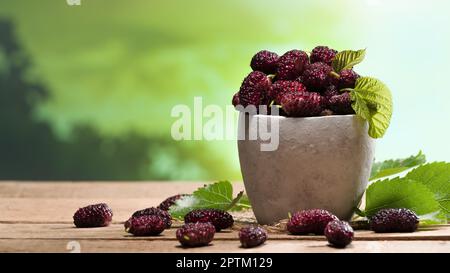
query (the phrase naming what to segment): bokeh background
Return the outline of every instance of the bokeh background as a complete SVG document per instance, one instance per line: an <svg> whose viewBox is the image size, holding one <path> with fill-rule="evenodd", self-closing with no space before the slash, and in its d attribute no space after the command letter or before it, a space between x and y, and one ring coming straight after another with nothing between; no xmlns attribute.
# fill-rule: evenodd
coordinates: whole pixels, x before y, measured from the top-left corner
<svg viewBox="0 0 450 273"><path fill-rule="evenodd" d="M202 96L205 104L229 105L232 96L250 69L249 62L253 54L260 49L269 49L280 53L294 48L310 50L317 45L328 45L339 50L367 48L366 61L356 69L360 74L377 77L385 82L393 92L395 109L390 129L377 146L377 160L411 155L421 149L432 160L450 160L449 127L450 115L448 77L450 58L450 2L443 0L423 1L401 0L352 0L334 1L312 0L295 1L231 0L224 1L182 0L151 1L147 0L81 0L81 6L69 6L65 0L16 0L0 2L0 179L49 180L209 180L226 179L237 180L241 178L235 141L174 141L169 133L174 119L170 114L172 107L178 104L192 105L194 96Z"/></svg>

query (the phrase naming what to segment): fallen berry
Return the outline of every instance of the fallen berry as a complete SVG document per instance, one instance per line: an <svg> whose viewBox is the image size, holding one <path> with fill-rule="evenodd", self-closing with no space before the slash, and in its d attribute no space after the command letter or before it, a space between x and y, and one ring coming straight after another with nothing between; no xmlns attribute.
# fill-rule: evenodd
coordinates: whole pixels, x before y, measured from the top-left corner
<svg viewBox="0 0 450 273"><path fill-rule="evenodd" d="M375 215L370 218L370 229L378 233L393 232L414 232L418 228L419 220L416 214L412 211L408 209L402 208L392 208L388 209L382 209L378 211Z"/></svg>
<svg viewBox="0 0 450 273"><path fill-rule="evenodd" d="M341 248L345 247L349 244L350 244L353 238L354 234L353 228L348 224L348 222L338 220L334 220L329 222L325 228L324 233L329 243L337 247L341 247Z"/></svg>
<svg viewBox="0 0 450 273"><path fill-rule="evenodd" d="M337 51L326 46L316 46L312 51L310 57L311 63L322 62L328 65L331 65L332 61L337 53L339 53Z"/></svg>
<svg viewBox="0 0 450 273"><path fill-rule="evenodd" d="M217 231L228 228L232 226L234 222L233 218L228 212L220 210L214 209L198 209L190 212L185 215L184 219L185 223L208 222L212 223L215 227Z"/></svg>
<svg viewBox="0 0 450 273"><path fill-rule="evenodd" d="M268 237L267 234L266 230L261 227L257 226L247 226L242 228L241 228L239 232L239 237L242 247L247 248L258 246L264 243Z"/></svg>
<svg viewBox="0 0 450 273"><path fill-rule="evenodd" d="M312 209L308 210L304 210L294 213L290 218L287 224L287 230L292 234L307 234L311 233L315 234L320 235L324 234L324 230L327 224L331 221L336 220L340 220L334 215L327 210L319 209Z"/></svg>
<svg viewBox="0 0 450 273"><path fill-rule="evenodd" d="M141 215L143 216L134 217L130 218L127 222L129 222L128 226L125 230L130 233L136 236L154 236L160 234L166 228L166 224L164 220L160 217L156 215Z"/></svg>
<svg viewBox="0 0 450 273"><path fill-rule="evenodd" d="M134 218L147 215L154 215L158 216L163 220L165 224L165 228L170 228L172 224L172 218L170 214L166 211L158 208L150 207L152 208L148 208L134 212L131 218L126 222L125 223L125 228L129 227L129 221L133 218Z"/></svg>
<svg viewBox="0 0 450 273"><path fill-rule="evenodd" d="M104 203L97 204L91 205L78 209L73 216L74 223L76 227L80 228L93 227L100 227L107 226L111 223L113 214L112 210L108 206L108 205Z"/></svg>
<svg viewBox="0 0 450 273"><path fill-rule="evenodd" d="M183 246L190 247L195 247L208 245L212 241L214 237L215 231L215 226L208 222L204 223L198 222L196 223L189 223L185 224L180 228L176 232L176 236L179 241Z"/></svg>
<svg viewBox="0 0 450 273"><path fill-rule="evenodd" d="M297 78L302 74L306 67L309 63L309 59L307 54L303 51L297 50L292 50L287 52L279 58L278 63L276 78L278 80L293 80Z"/></svg>
<svg viewBox="0 0 450 273"><path fill-rule="evenodd" d="M161 209L162 210L168 211L171 206L175 204L175 202L185 196L187 195L185 194L179 194L169 197L159 204L157 208ZM239 104L238 102L237 104ZM236 94L235 95L236 97ZM233 98L234 100L234 97Z"/></svg>
<svg viewBox="0 0 450 273"><path fill-rule="evenodd" d="M318 93L308 92L292 92L290 93L284 93L280 95L279 101L282 108L285 113L290 117L302 117L315 116L321 113L323 109L323 101L322 97Z"/></svg>
<svg viewBox="0 0 450 273"><path fill-rule="evenodd" d="M262 50L255 54L252 59L250 64L251 68L255 71L260 71L266 74L272 74L276 73L278 60L279 60L279 56L276 53L265 50Z"/></svg>

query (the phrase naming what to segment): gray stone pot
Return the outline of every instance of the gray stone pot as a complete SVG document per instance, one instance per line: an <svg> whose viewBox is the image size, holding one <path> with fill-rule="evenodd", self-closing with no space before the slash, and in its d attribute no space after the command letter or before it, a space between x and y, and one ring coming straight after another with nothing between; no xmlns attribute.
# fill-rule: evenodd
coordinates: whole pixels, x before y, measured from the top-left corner
<svg viewBox="0 0 450 273"><path fill-rule="evenodd" d="M304 209L321 208L329 210L341 219L346 220L350 219L366 188L374 157L375 141L367 135L368 123L354 115L350 115L298 118L262 115L245 115L241 113L239 124L242 130L238 130L238 138L242 139L246 135L246 140L238 140L239 159L246 190L256 217L260 224L270 224L288 217L288 213ZM261 144L267 142L260 139L254 140L248 140L248 134L255 133L255 122L264 122L269 123L269 129L276 125L270 126L271 119L277 119L279 126L279 142L278 149L271 151L261 151ZM248 123L243 123L246 118Z"/></svg>

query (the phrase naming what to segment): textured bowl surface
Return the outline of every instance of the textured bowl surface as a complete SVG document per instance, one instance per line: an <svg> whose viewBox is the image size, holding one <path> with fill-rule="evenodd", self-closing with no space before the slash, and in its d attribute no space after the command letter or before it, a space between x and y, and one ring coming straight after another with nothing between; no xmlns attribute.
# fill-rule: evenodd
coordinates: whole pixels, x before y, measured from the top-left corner
<svg viewBox="0 0 450 273"><path fill-rule="evenodd" d="M279 125L279 144L277 149L273 151L261 151L261 144L268 141L256 140L238 140L238 146L241 169L247 193L250 199L255 216L260 224L270 224L288 217L288 213L303 209L318 208L327 209L343 220L348 220L352 215L354 209L359 203L367 185L374 157L374 151L375 141L367 135L368 124L358 116L352 115L299 118L291 118L262 115L252 115L244 117L241 113L240 124L245 129L238 132L239 139L255 130L254 122L265 122L270 124L271 119L278 119ZM243 123L246 118L247 122Z"/></svg>

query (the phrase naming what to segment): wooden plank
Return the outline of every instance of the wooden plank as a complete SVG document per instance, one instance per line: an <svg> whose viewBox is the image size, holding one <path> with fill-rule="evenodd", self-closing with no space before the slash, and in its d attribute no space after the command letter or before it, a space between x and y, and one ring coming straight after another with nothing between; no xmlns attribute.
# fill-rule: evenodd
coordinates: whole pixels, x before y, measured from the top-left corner
<svg viewBox="0 0 450 273"><path fill-rule="evenodd" d="M210 246L195 248L182 248L177 242L160 240L131 240L127 241L113 240L77 240L77 241L62 239L0 239L0 245L3 252L70 252L74 247L80 246L80 252L153 252L202 253L226 252L235 253L239 252L250 253L261 253L265 252L276 253L325 253L329 252L346 253L368 252L371 253L392 253L411 252L420 253L439 252L450 253L450 242L444 241L356 241L344 249L339 249L328 246L326 242L322 241L278 241L274 243L270 241L259 247L248 249L240 248L238 241L214 241Z"/></svg>
<svg viewBox="0 0 450 273"><path fill-rule="evenodd" d="M87 199L92 198L150 198L159 199L180 193L190 193L199 187L211 182L173 182L169 181L163 182L125 182L121 181L115 182L22 182L11 182L0 182L0 197L7 198L7 197L24 198L83 198ZM235 182L233 188L237 191L243 190L244 186L242 182Z"/></svg>
<svg viewBox="0 0 450 273"><path fill-rule="evenodd" d="M69 223L73 222L73 215L78 208L91 204L105 202L112 208L114 214L113 218L115 222L122 222L127 220L134 211L144 208L157 205L165 198L134 198L132 199L120 198L37 198L0 198L0 208L2 208L2 212L0 215L0 222L24 222L55 223Z"/></svg>
<svg viewBox="0 0 450 273"><path fill-rule="evenodd" d="M71 224L0 224L0 239L75 239L79 240L83 239L108 240L169 240L176 241L175 230L182 223L178 223L173 228L165 230L160 236L148 237L136 237L125 232L122 224L114 224L108 227L98 228L84 228L82 229L76 228ZM413 233L387 233L379 234L369 231L356 231L354 240L445 240L450 240L450 226L446 225L431 229L422 229ZM299 241L308 240L325 241L325 236L297 236L291 235L286 232L269 232L269 240L295 240ZM216 233L215 240L237 240L238 236L237 228L233 230L226 230Z"/></svg>
<svg viewBox="0 0 450 273"><path fill-rule="evenodd" d="M165 231L162 235L154 237L135 237L124 232L122 223L136 210L157 205L168 196L179 193L191 192L205 183L167 182L101 182L97 183L87 182L11 182L0 183L0 252L67 252L67 243L75 240L81 244L83 252L190 252L389 252L450 252L450 225L436 226L422 229L414 233L397 233L377 234L370 231L356 231L355 240L349 248L340 250L328 247L324 236L294 236L279 230L271 229L268 242L264 246L249 250L239 248L236 231L244 224L255 221L252 212L234 213L236 224L232 230L217 233L212 246L187 250L180 248L175 236L176 227L182 222L174 222L174 228ZM73 228L72 215L80 207L97 202L107 202L114 211L113 224L106 228L83 229ZM234 185L236 191L244 188L241 182Z"/></svg>

